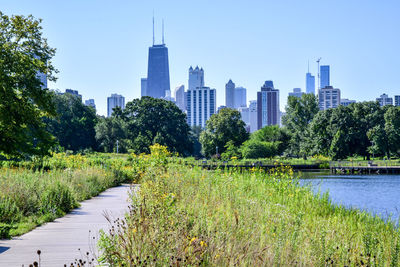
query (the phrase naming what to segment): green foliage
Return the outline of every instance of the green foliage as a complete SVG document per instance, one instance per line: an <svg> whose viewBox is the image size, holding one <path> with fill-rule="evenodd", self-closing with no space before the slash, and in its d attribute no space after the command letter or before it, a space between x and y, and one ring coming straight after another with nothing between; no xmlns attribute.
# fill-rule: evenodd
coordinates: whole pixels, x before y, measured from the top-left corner
<svg viewBox="0 0 400 267"><path fill-rule="evenodd" d="M78 202L96 195L108 188L119 184L124 181L138 181L137 169L131 167L130 163L121 158L109 155L100 155L96 154L87 156L75 155L67 156L60 154L53 154L52 157L45 157L40 162L24 161L15 162L9 161L0 163L0 170L2 174L0 181L0 238L6 238L24 233L45 222L53 220L78 206Z"/></svg>
<svg viewBox="0 0 400 267"><path fill-rule="evenodd" d="M131 195L131 212L115 221L110 232L103 232L99 245L103 253L100 258L101 264L116 266L139 265L146 261L158 266L198 265L205 266L304 266L347 265L396 266L400 252L400 238L399 231L393 223L384 221L367 213L331 204L328 194L315 195L310 187L301 187L293 177L292 169L285 167L278 167L266 173L255 168L249 172L240 172L236 170L226 170L210 171L195 167L177 164L181 159L170 159L167 165L159 166L146 163L157 159L152 156L144 156L131 164L146 165L143 171L140 190Z"/></svg>
<svg viewBox="0 0 400 267"><path fill-rule="evenodd" d="M190 129L186 121L186 116L175 104L170 101L148 97L139 98L127 103L122 115L122 119L126 122L127 133L127 137L131 142L131 147L135 153L149 153L151 145L156 143L167 146L171 151L179 153L183 155L189 155L192 151L193 145L189 137Z"/></svg>
<svg viewBox="0 0 400 267"><path fill-rule="evenodd" d="M220 109L219 113L212 115L206 123L206 127L204 131L200 134L200 142L202 145L203 153L206 157L210 157L216 153L216 147L218 147L218 153L220 154L224 153L227 147L226 146L229 141L232 141L234 146L239 147L242 143L248 139L248 134L245 128L245 123L242 121L240 113L236 110L225 108L221 110Z"/></svg>
<svg viewBox="0 0 400 267"><path fill-rule="evenodd" d="M127 137L127 124L122 118L115 116L115 111L112 117L108 118L99 118L97 123L95 127L96 135L96 140L101 151L108 152L108 153L112 152L116 152L116 145L118 140L118 152L122 153L126 153L131 146L131 141Z"/></svg>
<svg viewBox="0 0 400 267"><path fill-rule="evenodd" d="M83 104L80 98L68 93L61 95L55 93L53 98L56 106L58 116L53 119L46 119L47 129L51 133L56 137L60 145L67 150L77 151L89 148L96 149L95 130L97 119L94 109Z"/></svg>
<svg viewBox="0 0 400 267"><path fill-rule="evenodd" d="M270 158L271 158L276 155L277 155L278 149L280 142L272 142L260 141L252 139L245 141L241 148L241 151L244 158L249 159Z"/></svg>
<svg viewBox="0 0 400 267"><path fill-rule="evenodd" d="M235 146L233 141L231 139L225 146L226 149L224 153L222 153L221 158L226 161L229 160L233 159L232 158L236 159L241 158L241 153L239 147Z"/></svg>
<svg viewBox="0 0 400 267"><path fill-rule="evenodd" d="M47 116L51 117L55 115L55 109L51 100L52 96L48 89L43 89L37 73L46 73L48 80L56 80L52 73L56 72L50 60L55 55L55 50L49 47L46 39L42 37L41 20L37 20L33 17L15 16L8 17L0 11L0 105L0 152L9 156L44 155L48 154L50 148L55 144L54 139L45 129L42 118Z"/></svg>
<svg viewBox="0 0 400 267"><path fill-rule="evenodd" d="M286 115L282 118L282 122L284 126L288 129L288 132L292 134L289 144L288 151L290 154L299 155L304 153L308 154L308 149L304 149L307 148L300 145L303 144L306 137L308 133L307 130L308 126L318 112L319 111L317 97L313 94L303 94L301 98L289 96L286 108Z"/></svg>

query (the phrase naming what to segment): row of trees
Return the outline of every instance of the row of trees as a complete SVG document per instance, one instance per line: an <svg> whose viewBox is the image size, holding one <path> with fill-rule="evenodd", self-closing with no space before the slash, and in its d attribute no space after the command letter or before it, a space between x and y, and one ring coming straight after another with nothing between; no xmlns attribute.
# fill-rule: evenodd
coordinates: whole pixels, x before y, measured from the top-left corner
<svg viewBox="0 0 400 267"><path fill-rule="evenodd" d="M287 152L295 156L322 155L329 156L335 159L343 159L352 156L361 156L369 159L372 154L389 157L394 156L398 157L400 154L400 107L388 106L381 107L378 102L364 102L354 103L348 106L340 106L336 108L319 111L316 97L311 94L305 94L301 98L289 97L287 107L287 115L283 117L283 124L291 134L289 145Z"/></svg>

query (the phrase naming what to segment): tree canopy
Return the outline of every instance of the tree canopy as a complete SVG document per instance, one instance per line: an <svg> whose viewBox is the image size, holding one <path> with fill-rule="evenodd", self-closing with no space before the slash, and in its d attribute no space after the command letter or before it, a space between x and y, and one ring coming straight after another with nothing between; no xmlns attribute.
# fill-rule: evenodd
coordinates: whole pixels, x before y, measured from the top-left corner
<svg viewBox="0 0 400 267"><path fill-rule="evenodd" d="M55 136L62 147L69 150L77 151L85 149L96 149L95 128L97 121L95 110L91 107L84 105L79 97L68 93L61 95L54 93L53 101L54 101L58 116L52 119L46 119L47 128L49 132Z"/></svg>
<svg viewBox="0 0 400 267"><path fill-rule="evenodd" d="M227 144L230 140L232 145L238 147L242 145L243 142L247 140L249 135L246 130L244 121L243 123L240 113L236 110L228 108L224 108L219 111L219 113L212 115L206 123L205 130L201 133L200 137L200 141L202 145L203 153L205 156L209 157L216 154L216 147L218 147L218 153L221 154L227 149Z"/></svg>
<svg viewBox="0 0 400 267"><path fill-rule="evenodd" d="M50 147L55 143L54 139L45 129L42 118L55 116L55 108L52 100L52 95L48 89L44 88L38 76L39 72L45 74L49 80L56 80L53 75L56 71L52 64L51 60L56 50L48 46L46 39L42 37L41 21L31 16L8 16L0 12L0 152L7 155L16 156L32 155L33 154L44 155L48 153Z"/></svg>
<svg viewBox="0 0 400 267"><path fill-rule="evenodd" d="M149 153L149 146L156 143L166 146L173 152L177 152L183 155L189 155L192 151L193 145L189 137L190 133L190 128L186 121L186 116L173 102L161 99L157 99L149 97L143 97L140 99L136 99L127 103L122 115L122 119L126 122L127 137L131 142L131 148L136 153Z"/></svg>

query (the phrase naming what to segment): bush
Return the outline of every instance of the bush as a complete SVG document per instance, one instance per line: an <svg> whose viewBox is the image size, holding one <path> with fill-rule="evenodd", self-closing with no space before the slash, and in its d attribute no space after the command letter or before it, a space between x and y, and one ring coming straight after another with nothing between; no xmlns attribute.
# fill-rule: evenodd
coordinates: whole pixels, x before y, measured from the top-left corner
<svg viewBox="0 0 400 267"><path fill-rule="evenodd" d="M271 158L277 155L278 151L278 146L277 142L267 142L251 140L249 140L245 142L241 148L242 154L244 158L249 159L268 158L266 157Z"/></svg>

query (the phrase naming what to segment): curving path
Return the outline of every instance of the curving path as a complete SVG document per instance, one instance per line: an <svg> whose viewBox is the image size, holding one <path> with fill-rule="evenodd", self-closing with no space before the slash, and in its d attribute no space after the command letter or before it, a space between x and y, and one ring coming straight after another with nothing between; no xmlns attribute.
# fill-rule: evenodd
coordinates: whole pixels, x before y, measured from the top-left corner
<svg viewBox="0 0 400 267"><path fill-rule="evenodd" d="M86 258L86 252L93 251L98 237L98 230L109 228L108 221L104 218L104 213L110 214L112 218L122 217L127 210L130 185L122 185L117 187L111 188L105 191L98 196L81 203L81 207L74 210L63 217L39 227L19 237L16 237L11 240L0 240L0 266L28 266L38 259L37 250L41 249L41 267L48 267L70 265L75 259Z"/></svg>

